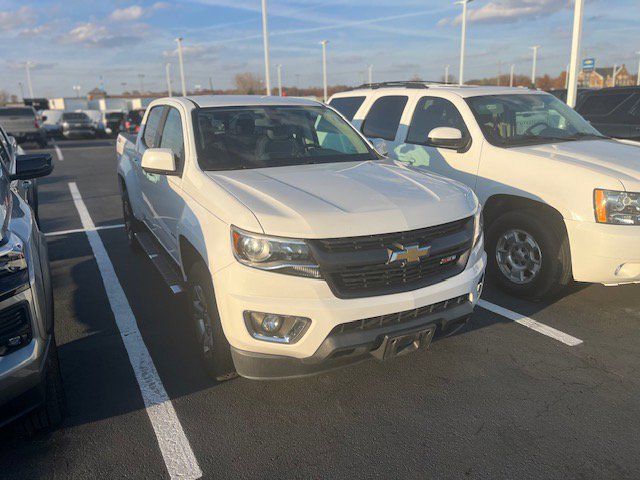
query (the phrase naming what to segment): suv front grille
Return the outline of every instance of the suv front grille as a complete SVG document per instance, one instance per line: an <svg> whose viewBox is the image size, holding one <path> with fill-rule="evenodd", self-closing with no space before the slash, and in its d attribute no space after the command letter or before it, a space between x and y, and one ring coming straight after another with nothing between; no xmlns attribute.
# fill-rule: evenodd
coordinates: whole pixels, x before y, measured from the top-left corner
<svg viewBox="0 0 640 480"><path fill-rule="evenodd" d="M473 240L474 219L472 217L438 226L404 232L339 239L317 240L309 242L322 272L334 294L339 298L354 298L383 295L414 290L441 282L462 272L466 266ZM414 262L404 261L389 262L389 251L412 246L431 247L430 253Z"/></svg>
<svg viewBox="0 0 640 480"><path fill-rule="evenodd" d="M28 311L28 306L26 302L23 302L0 311L0 356L3 356L29 343L32 338L32 334L30 318Z"/></svg>
<svg viewBox="0 0 640 480"><path fill-rule="evenodd" d="M372 330L393 325L398 325L428 315L436 313L440 313L463 304L469 301L469 295L461 295L461 296L434 304L418 308L397 313L383 315L366 319L358 320L336 326L329 335L347 333L355 331L361 331Z"/></svg>

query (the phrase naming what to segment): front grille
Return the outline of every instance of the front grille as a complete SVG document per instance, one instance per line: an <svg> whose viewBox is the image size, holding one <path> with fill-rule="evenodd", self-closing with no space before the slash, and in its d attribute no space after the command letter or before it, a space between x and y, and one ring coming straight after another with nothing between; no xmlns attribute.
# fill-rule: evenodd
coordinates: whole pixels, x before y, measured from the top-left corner
<svg viewBox="0 0 640 480"><path fill-rule="evenodd" d="M473 237L474 221L472 217L438 226L404 232L339 239L317 240L311 244L323 275L336 296L340 298L354 298L383 295L414 290L441 282L462 272L465 268L472 245ZM396 250L400 244L405 248L411 246L432 247L430 254L417 261L396 261L389 263L389 250Z"/></svg>
<svg viewBox="0 0 640 480"><path fill-rule="evenodd" d="M32 338L32 332L27 302L23 302L16 305L12 306L0 311L0 356L5 355L29 343Z"/></svg>
<svg viewBox="0 0 640 480"><path fill-rule="evenodd" d="M330 334L339 334L360 331L372 330L393 325L398 325L428 315L436 313L440 313L463 304L469 301L468 295L463 295L445 301L411 310L354 321L342 324L335 327Z"/></svg>

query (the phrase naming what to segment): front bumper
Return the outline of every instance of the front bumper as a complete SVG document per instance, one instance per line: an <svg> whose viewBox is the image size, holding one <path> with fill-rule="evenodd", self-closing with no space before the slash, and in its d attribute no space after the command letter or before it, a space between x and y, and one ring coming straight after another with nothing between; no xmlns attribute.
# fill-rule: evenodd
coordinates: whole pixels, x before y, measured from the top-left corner
<svg viewBox="0 0 640 480"><path fill-rule="evenodd" d="M628 226L601 224L581 221L565 220L571 249L573 276L576 281L612 285L635 283L640 283L640 226Z"/></svg>
<svg viewBox="0 0 640 480"><path fill-rule="evenodd" d="M90 128L82 129L63 129L63 136L67 138L76 137L93 137L97 135L95 129Z"/></svg>
<svg viewBox="0 0 640 480"><path fill-rule="evenodd" d="M256 367L257 363L269 364L284 363L289 365L322 363L331 356L331 352L320 353L335 327L347 323L375 317L409 311L463 296L469 297L469 310L461 309L450 315L416 319L423 323L435 322L446 323L468 317L471 313L479 297L478 286L482 281L486 264L484 245L480 242L470 256L466 269L460 274L437 284L413 291L394 294L352 299L339 299L333 294L325 281L285 275L262 271L244 266L236 262L217 272L213 277L218 307L224 332L231 346L239 373L252 378L273 378L267 366ZM248 333L243 320L243 312L247 310L311 318L311 325L303 337L295 344L278 344L257 340ZM301 370L299 365L273 369L284 371L285 375L275 373L275 377L303 375L332 368L331 364ZM397 327L398 331L408 327L406 323ZM363 344L363 338L356 338L356 344ZM387 332L377 332L376 338ZM258 367L259 375L252 374ZM242 369L250 363L252 368ZM365 344L371 340L367 337Z"/></svg>

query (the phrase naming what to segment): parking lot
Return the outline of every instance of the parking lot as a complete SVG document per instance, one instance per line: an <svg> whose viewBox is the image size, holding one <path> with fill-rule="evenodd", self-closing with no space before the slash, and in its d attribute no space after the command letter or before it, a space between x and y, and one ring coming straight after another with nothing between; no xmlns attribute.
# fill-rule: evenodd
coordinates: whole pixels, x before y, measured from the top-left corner
<svg viewBox="0 0 640 480"><path fill-rule="evenodd" d="M171 295L148 260L129 251L123 228L113 140L65 141L49 149L56 160L55 173L39 182L41 228L48 236L55 301L57 338L69 413L61 429L28 440L7 429L0 433L2 478L166 478L172 476L218 478L639 478L640 380L636 367L640 352L640 286L612 287L576 285L559 298L543 303L530 303L507 297L488 285L470 327L453 337L434 342L430 349L385 363L369 362L307 379L261 382L240 379L215 385L198 365L183 298ZM145 391L156 377L154 371L136 371L132 366L132 345L148 350L159 379L156 392ZM116 320L130 306L137 328L125 332ZM94 223L99 241L89 241L85 228ZM140 329L140 345L122 341ZM126 298L122 303L114 292L119 283ZM115 277L104 276L112 264ZM163 401L163 389L170 401Z"/></svg>

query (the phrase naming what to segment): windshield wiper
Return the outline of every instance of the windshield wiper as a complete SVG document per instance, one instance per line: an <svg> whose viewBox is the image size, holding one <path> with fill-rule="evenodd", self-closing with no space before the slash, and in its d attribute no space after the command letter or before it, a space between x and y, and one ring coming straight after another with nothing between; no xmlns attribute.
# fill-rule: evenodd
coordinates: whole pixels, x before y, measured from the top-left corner
<svg viewBox="0 0 640 480"><path fill-rule="evenodd" d="M601 134L587 133L583 132L579 132L575 134L568 137L566 137L572 140L594 139L608 139L612 138Z"/></svg>

